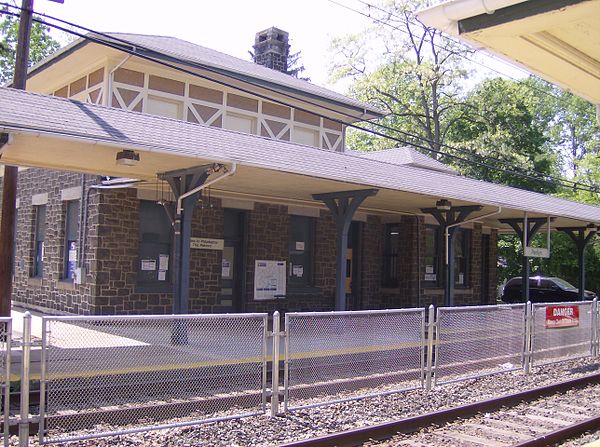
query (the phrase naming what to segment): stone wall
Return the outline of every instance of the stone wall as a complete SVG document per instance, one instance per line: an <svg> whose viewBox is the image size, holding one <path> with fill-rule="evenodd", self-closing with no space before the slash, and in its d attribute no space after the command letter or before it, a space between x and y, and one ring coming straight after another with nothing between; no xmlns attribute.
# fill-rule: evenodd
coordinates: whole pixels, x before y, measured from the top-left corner
<svg viewBox="0 0 600 447"><path fill-rule="evenodd" d="M137 286L137 271L139 264L139 201L136 189L90 190L85 243L84 267L87 273L83 284L77 285L60 277L63 273L66 202L61 199L61 191L81 186L82 175L30 169L19 173L19 197L17 252L14 299L28 306L37 306L63 312L82 314L163 314L172 312L172 286L168 281L158 290ZM246 210L246 226L245 292L241 310L247 312L329 311L334 309L336 248L334 220L328 211L321 210L319 216L314 218L313 285L300 289L288 288L285 299L254 301L254 269L256 260L289 260L289 239L290 211L287 206L255 202L252 209ZM360 245L355 253L355 261L361 260L358 296L349 302L352 308L368 309L397 308L443 304L443 288L420 287L419 277L423 277L425 242L423 217L399 216L396 221L400 227L398 274L398 288L382 288L382 270L385 221L380 217L371 215L358 225ZM222 252L218 250L191 250L189 309L193 314L228 311L220 305ZM455 304L480 304L482 295L481 286L482 227L476 223L471 231L471 252L469 284L466 288L456 288ZM35 215L31 196L48 193L44 275L41 279L31 277L34 254L34 229ZM196 206L191 233L195 237L222 239L224 235L224 211L220 199L213 199L210 207ZM490 233L489 260L489 302L495 303L496 259L496 230ZM97 183L98 178L87 176L87 185Z"/></svg>

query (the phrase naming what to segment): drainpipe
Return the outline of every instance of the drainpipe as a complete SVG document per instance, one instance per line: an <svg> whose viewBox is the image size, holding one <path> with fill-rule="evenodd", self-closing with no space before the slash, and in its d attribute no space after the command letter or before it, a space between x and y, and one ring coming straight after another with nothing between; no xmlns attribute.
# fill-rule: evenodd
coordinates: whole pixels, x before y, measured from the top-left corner
<svg viewBox="0 0 600 447"><path fill-rule="evenodd" d="M223 179L232 175L236 172L237 168L237 164L233 162L230 168L225 167L225 171L224 174L212 180L208 181L197 187L183 194L178 198L177 203L176 214L180 216L183 209L182 204L184 199L192 195L197 193L207 187L222 180Z"/></svg>

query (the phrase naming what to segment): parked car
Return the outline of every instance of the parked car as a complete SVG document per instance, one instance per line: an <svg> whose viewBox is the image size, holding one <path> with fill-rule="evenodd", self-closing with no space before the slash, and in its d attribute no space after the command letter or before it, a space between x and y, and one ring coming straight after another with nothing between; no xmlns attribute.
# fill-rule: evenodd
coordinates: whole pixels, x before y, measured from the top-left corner
<svg viewBox="0 0 600 447"><path fill-rule="evenodd" d="M579 290L568 282L558 277L534 276L529 278L529 297L530 301L539 303L548 302L575 301L579 301ZM522 277L513 277L505 285L502 292L502 300L506 303L518 303L523 302L522 295ZM593 300L597 294L591 291L585 290L585 300Z"/></svg>

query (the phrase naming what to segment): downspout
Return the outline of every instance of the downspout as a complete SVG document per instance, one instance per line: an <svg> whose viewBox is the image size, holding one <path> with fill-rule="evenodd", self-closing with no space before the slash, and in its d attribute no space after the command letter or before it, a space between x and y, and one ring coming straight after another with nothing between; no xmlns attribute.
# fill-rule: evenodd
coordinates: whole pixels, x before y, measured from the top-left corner
<svg viewBox="0 0 600 447"><path fill-rule="evenodd" d="M225 171L224 174L212 180L208 181L197 187L183 194L178 198L177 203L176 214L180 215L183 209L182 204L183 200L188 197L200 191L209 186L222 180L223 179L232 175L236 172L237 168L237 163L232 163L230 168L225 167Z"/></svg>
<svg viewBox="0 0 600 447"><path fill-rule="evenodd" d="M500 214L502 212L502 208L500 205L497 210L493 212L483 215L479 216L460 222L453 224L447 225L445 229L445 264L447 265L449 262L449 255L448 257L449 250L449 246L448 241L449 237L449 233L448 229L462 225L468 223L477 222L483 219L496 215Z"/></svg>

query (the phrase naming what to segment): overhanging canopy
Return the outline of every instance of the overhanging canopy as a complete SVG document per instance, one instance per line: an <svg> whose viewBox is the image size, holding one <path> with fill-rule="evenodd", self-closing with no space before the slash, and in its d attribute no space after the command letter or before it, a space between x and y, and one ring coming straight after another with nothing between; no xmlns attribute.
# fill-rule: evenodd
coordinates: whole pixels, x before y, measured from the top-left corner
<svg viewBox="0 0 600 447"><path fill-rule="evenodd" d="M426 25L434 27L467 41L478 48L483 48L525 68L547 80L596 104L600 104L600 0L538 0L534 1L514 0L455 0L441 3L418 13L419 17Z"/></svg>
<svg viewBox="0 0 600 447"><path fill-rule="evenodd" d="M1 163L142 179L156 181L158 173L214 162L238 164L236 174L217 184L216 193L258 200L276 200L317 205L311 194L357 189L374 188L381 190L378 194L365 200L360 210L376 213L420 213L421 208L431 206L441 197L450 199L455 206L478 204L486 206L480 214L487 214L502 206L502 212L486 223L497 227L497 218L523 217L525 211L531 216L554 216L556 226L574 226L586 222L600 223L600 208L542 194L471 179L447 173L409 166L400 166L351 154L346 154L175 120L0 87L0 131L11 134L11 141L1 149ZM123 149L131 149L140 152L141 163L133 167L118 166L115 162L116 153Z"/></svg>

